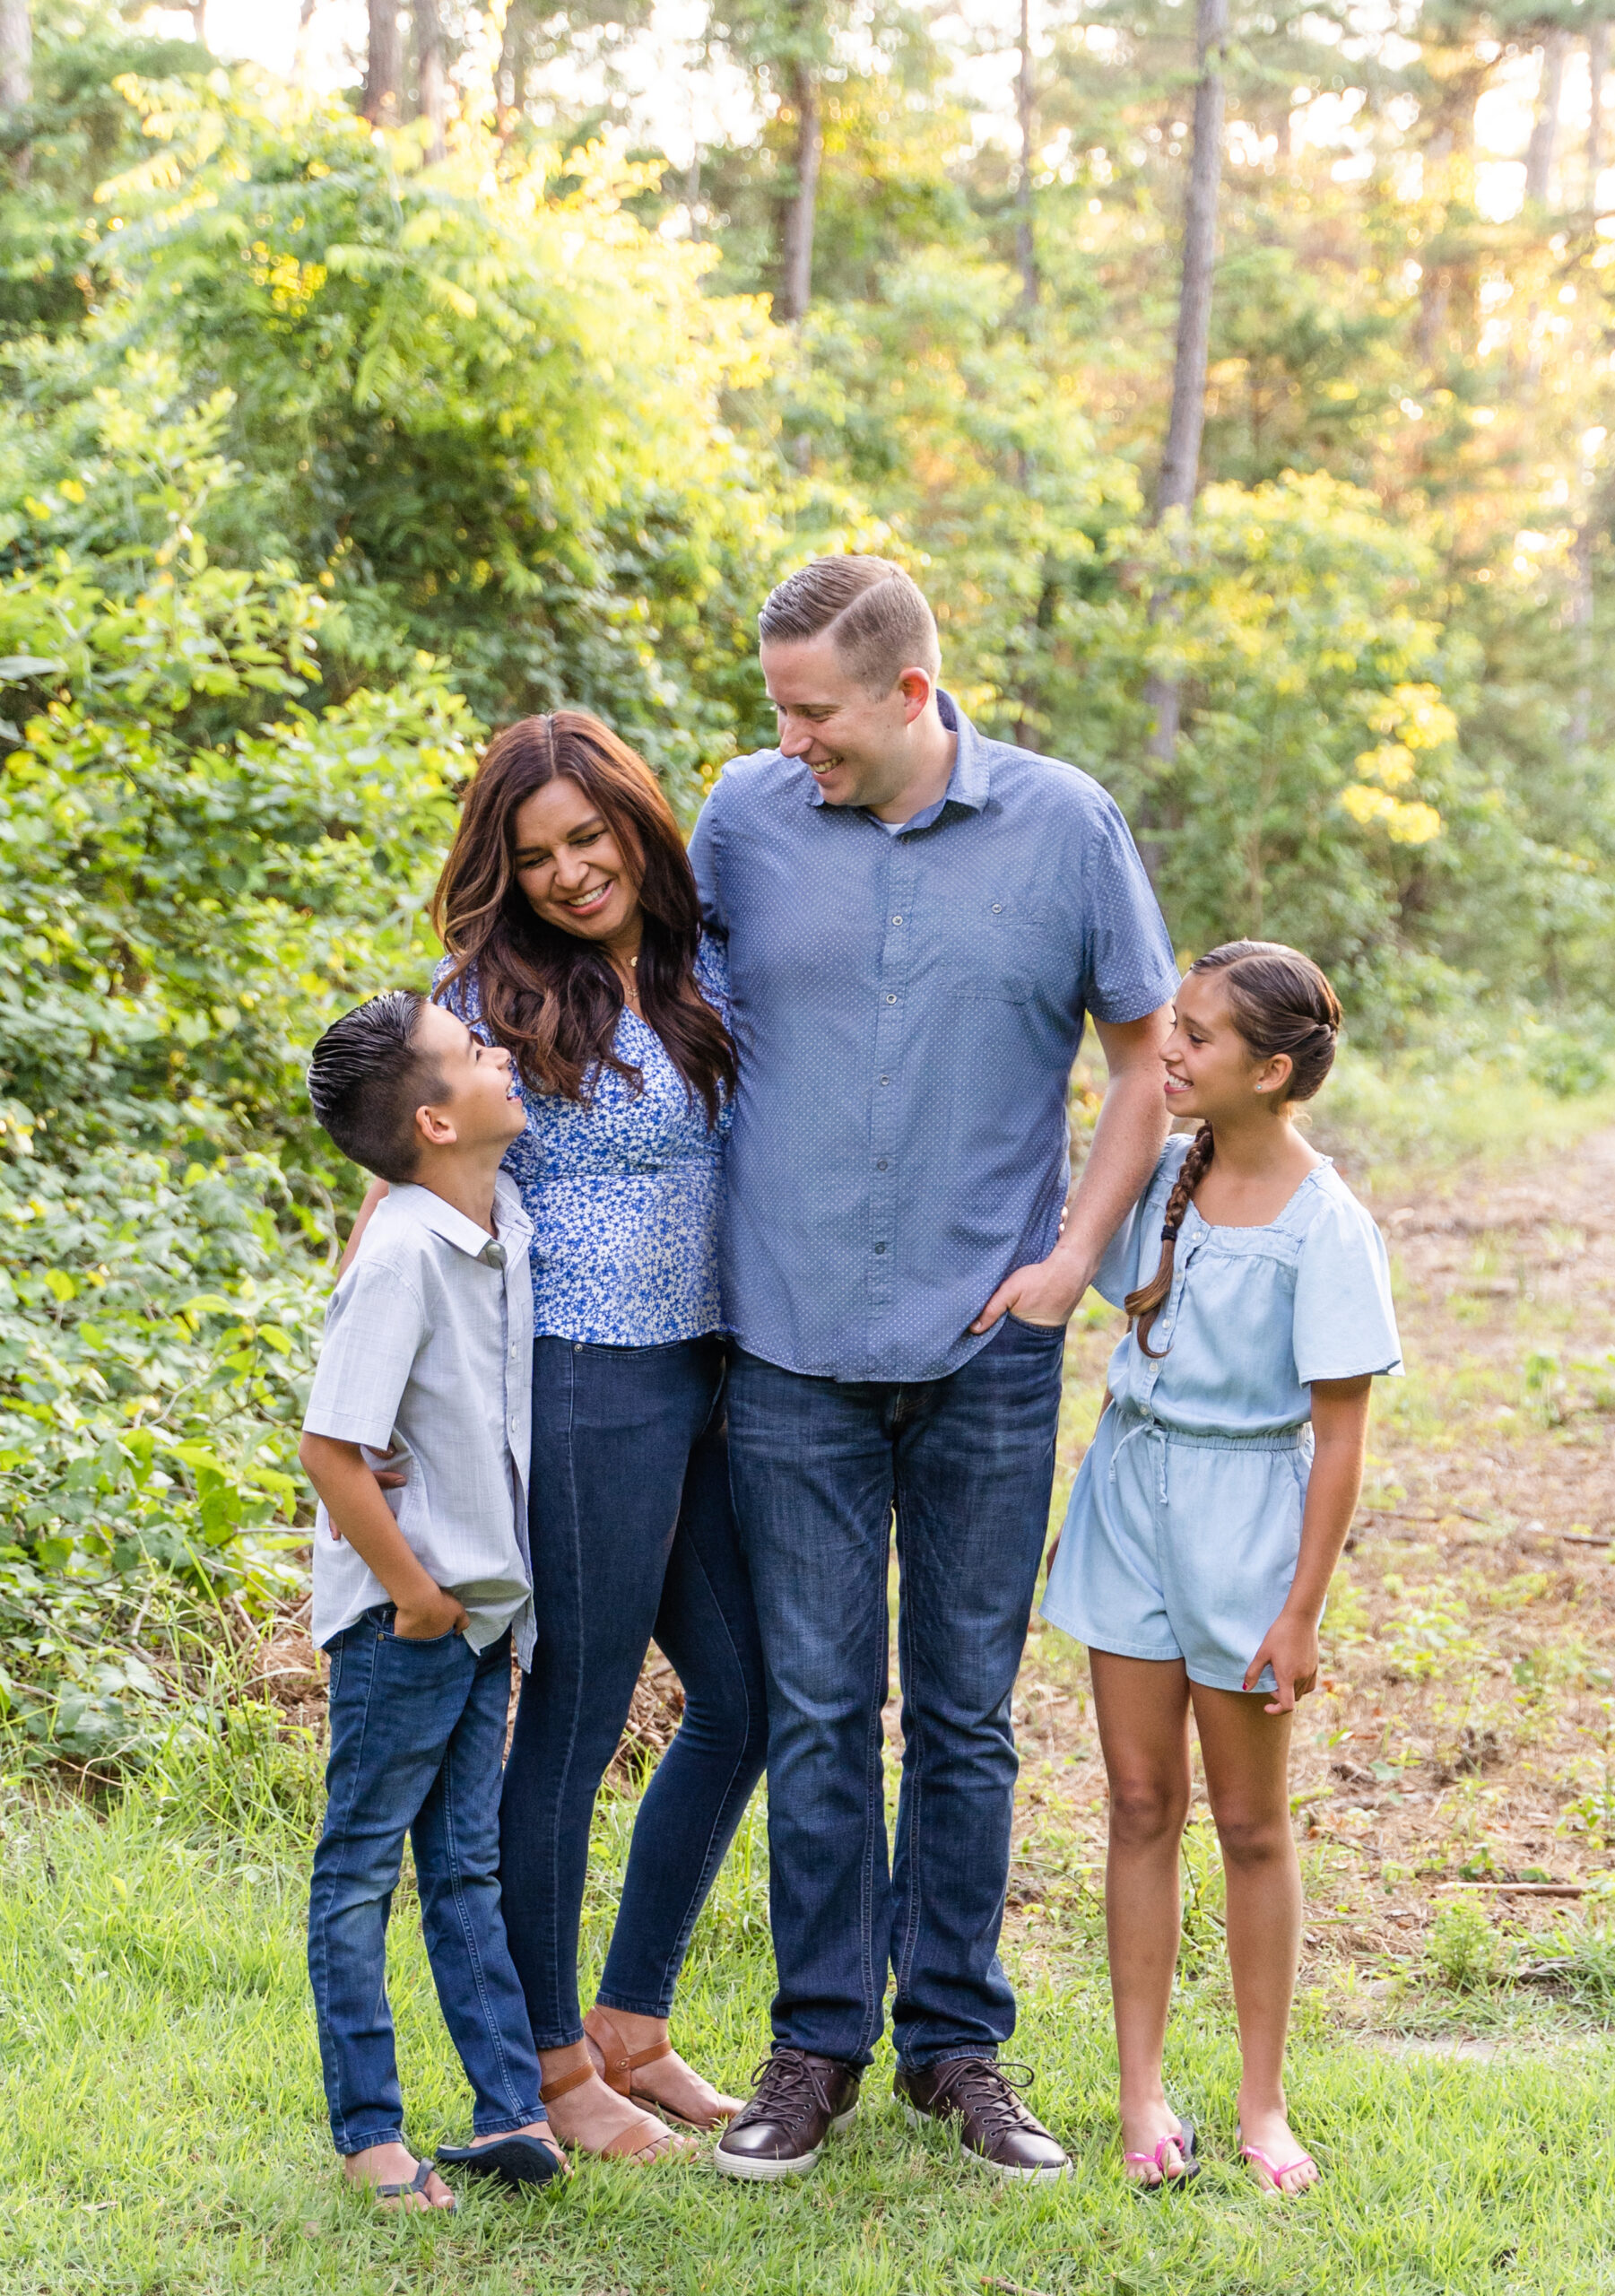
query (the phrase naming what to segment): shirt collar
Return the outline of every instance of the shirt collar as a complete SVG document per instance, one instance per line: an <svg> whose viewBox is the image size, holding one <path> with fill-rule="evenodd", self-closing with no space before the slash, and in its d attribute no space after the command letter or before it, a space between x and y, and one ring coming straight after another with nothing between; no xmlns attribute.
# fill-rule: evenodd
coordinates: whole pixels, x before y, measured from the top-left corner
<svg viewBox="0 0 1615 2296"><path fill-rule="evenodd" d="M502 1248L497 1260L491 1256L497 1239L433 1191L413 1183L393 1185L388 1196L403 1215L433 1232L471 1257L501 1265L505 1256ZM509 1176L502 1170L496 1177L494 1202L499 1247L517 1239L517 1230L524 1245L532 1232L521 1205L519 1192Z"/></svg>
<svg viewBox="0 0 1615 2296"><path fill-rule="evenodd" d="M937 688L938 712L945 727L957 735L956 762L944 796L903 826L895 835L931 825L950 804L977 812L987 803L990 783L990 748L949 693ZM807 802L819 807L825 804L821 789L804 767Z"/></svg>

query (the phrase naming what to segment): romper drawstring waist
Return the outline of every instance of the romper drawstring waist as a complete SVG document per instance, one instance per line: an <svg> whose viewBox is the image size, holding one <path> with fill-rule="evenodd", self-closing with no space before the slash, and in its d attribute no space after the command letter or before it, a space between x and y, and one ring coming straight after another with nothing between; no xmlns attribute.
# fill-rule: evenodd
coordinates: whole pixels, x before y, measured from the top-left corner
<svg viewBox="0 0 1615 2296"><path fill-rule="evenodd" d="M1134 1406L1113 1404L1110 1407L1124 1424L1112 1449L1108 1479L1114 1483L1121 1453L1127 1445L1141 1437L1202 1449L1235 1453L1286 1453L1308 1449L1313 1437L1310 1422L1275 1432L1242 1435L1220 1432L1214 1435L1182 1431Z"/></svg>

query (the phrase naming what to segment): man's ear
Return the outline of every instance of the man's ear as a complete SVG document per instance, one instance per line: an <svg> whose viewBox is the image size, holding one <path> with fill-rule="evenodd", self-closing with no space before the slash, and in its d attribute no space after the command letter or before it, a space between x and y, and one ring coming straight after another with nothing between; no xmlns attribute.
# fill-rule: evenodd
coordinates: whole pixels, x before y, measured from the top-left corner
<svg viewBox="0 0 1615 2296"><path fill-rule="evenodd" d="M414 1111L414 1124L418 1135L428 1144L434 1147L455 1145L457 1141L457 1133L451 1118L440 1109L423 1104Z"/></svg>
<svg viewBox="0 0 1615 2296"><path fill-rule="evenodd" d="M897 680L898 688L904 697L906 723L912 724L926 707L935 689L934 682L927 672L922 668L916 667L904 670Z"/></svg>

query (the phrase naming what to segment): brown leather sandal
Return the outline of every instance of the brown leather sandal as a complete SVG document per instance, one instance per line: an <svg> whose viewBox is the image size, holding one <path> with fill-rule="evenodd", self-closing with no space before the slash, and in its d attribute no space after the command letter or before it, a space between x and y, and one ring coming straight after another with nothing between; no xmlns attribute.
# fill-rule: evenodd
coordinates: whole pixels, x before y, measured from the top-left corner
<svg viewBox="0 0 1615 2296"><path fill-rule="evenodd" d="M707 2121L692 2120L634 2086L633 2074L643 2067L673 2055L671 2042L665 2039L638 2051L630 2050L608 2010L596 2004L584 2019L585 2034L602 2057L602 2078L613 2092L638 2106L650 2108L665 2119L699 2134L712 2134L726 2126L740 2109L742 2100L718 2096L717 2107Z"/></svg>
<svg viewBox="0 0 1615 2296"><path fill-rule="evenodd" d="M624 2159L649 2166L661 2160L685 2157L695 2150L690 2139L675 2133L656 2116L640 2109L641 2125L656 2132L643 2136L631 2126L602 2145L586 2147L574 2144L567 2149L587 2152L591 2157ZM591 2061L540 2087L541 2100L546 2106L598 2076Z"/></svg>

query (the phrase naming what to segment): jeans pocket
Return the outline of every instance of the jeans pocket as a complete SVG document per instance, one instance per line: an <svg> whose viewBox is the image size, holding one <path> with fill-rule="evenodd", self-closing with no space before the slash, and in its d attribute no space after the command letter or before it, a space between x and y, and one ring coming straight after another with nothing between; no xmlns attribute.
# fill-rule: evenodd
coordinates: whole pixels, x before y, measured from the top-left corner
<svg viewBox="0 0 1615 2296"><path fill-rule="evenodd" d="M396 1605L388 1604L375 1607L365 1615L375 1622L378 1639L402 1647L425 1649L441 1647L459 1639L460 1630L452 1628L439 1636L422 1638L400 1636L395 1631Z"/></svg>
<svg viewBox="0 0 1615 2296"><path fill-rule="evenodd" d="M1005 1311L1005 1324L1018 1333L1024 1335L1029 1342L1049 1344L1064 1341L1067 1327L1064 1323L1051 1325L1034 1324L1017 1316L1012 1311Z"/></svg>

